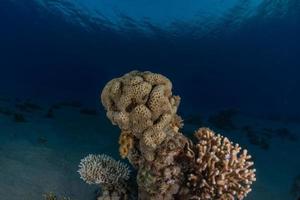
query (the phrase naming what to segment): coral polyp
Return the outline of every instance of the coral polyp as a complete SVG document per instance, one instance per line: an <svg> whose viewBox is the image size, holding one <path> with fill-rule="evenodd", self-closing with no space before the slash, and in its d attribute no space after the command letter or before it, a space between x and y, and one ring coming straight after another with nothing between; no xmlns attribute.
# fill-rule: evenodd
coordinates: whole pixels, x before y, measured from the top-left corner
<svg viewBox="0 0 300 200"><path fill-rule="evenodd" d="M207 200L243 200L251 190L251 186L255 179L255 171L250 155L237 144L233 143L227 138L215 133L208 128L201 128L195 132L196 144L179 131L183 126L183 120L177 113L180 97L172 94L172 82L163 75L149 72L132 71L121 77L113 79L107 83L101 94L101 101L106 110L107 117L111 120L112 124L117 125L121 130L119 151L122 158L127 158L137 171L138 199L143 200L184 200L188 199ZM95 165L93 169L88 171L86 177L94 174L101 165ZM115 173L112 177L116 180ZM127 198L130 195L122 195Z"/></svg>

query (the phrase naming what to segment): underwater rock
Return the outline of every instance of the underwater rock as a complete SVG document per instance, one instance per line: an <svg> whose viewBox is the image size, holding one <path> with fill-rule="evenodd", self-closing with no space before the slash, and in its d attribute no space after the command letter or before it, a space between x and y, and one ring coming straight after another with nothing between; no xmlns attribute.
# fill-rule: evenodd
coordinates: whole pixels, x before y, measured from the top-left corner
<svg viewBox="0 0 300 200"><path fill-rule="evenodd" d="M261 131L262 136L268 139L272 139L274 135L274 130L271 128L263 128Z"/></svg>
<svg viewBox="0 0 300 200"><path fill-rule="evenodd" d="M80 109L80 114L88 115L93 116L99 115L98 114L98 113L96 109L90 108L84 108Z"/></svg>
<svg viewBox="0 0 300 200"><path fill-rule="evenodd" d="M238 110L234 109L225 109L227 110L223 110L215 114L210 117L209 116L208 122L215 127L222 130L228 131L236 129L236 126L234 125L233 118L238 112Z"/></svg>
<svg viewBox="0 0 300 200"><path fill-rule="evenodd" d="M53 109L58 109L62 107L66 107L79 108L83 105L82 104L80 101L76 101L77 100L73 101L62 101L57 103L53 105L52 106Z"/></svg>
<svg viewBox="0 0 300 200"><path fill-rule="evenodd" d="M29 101L24 101L26 102L18 103L15 105L20 111L25 112L33 113L33 112L42 110L42 107L35 103L33 103Z"/></svg>
<svg viewBox="0 0 300 200"><path fill-rule="evenodd" d="M23 114L19 113L14 113L13 118L14 122L21 123L27 122L27 121L24 116Z"/></svg>
<svg viewBox="0 0 300 200"><path fill-rule="evenodd" d="M209 200L244 199L251 190L251 185L255 180L255 170L249 154L238 145L206 128L199 129L195 135L198 140L194 143L178 131L183 127L182 119L176 114L181 97L172 95L172 84L169 79L162 75L149 72L132 71L119 78L109 81L104 88L101 95L101 101L107 112L107 116L113 124L119 126L121 133L119 142L120 146L120 153L123 158L128 158L129 162L137 169L138 199L143 200L166 200L205 199ZM211 123L222 129L231 130L235 128L231 119L237 111L227 110L219 113L211 118ZM103 167L92 162L94 166L89 171L102 174ZM103 194L110 196L114 193L109 192ZM113 183L111 187L118 185ZM102 186L106 192L106 186Z"/></svg>
<svg viewBox="0 0 300 200"><path fill-rule="evenodd" d="M0 102L6 102L6 103L11 101L11 99L9 97L5 96L0 96Z"/></svg>
<svg viewBox="0 0 300 200"><path fill-rule="evenodd" d="M10 116L14 113L8 108L6 108L0 107L0 114L7 116Z"/></svg>
<svg viewBox="0 0 300 200"><path fill-rule="evenodd" d="M244 126L243 128L242 126L242 131L247 134L246 135L250 144L257 146L264 150L268 150L270 146L269 141L270 137L266 137L266 135L261 134L257 134L255 130L250 126Z"/></svg>
<svg viewBox="0 0 300 200"><path fill-rule="evenodd" d="M254 130L253 127L249 126L245 126L241 128L242 132L246 133L248 139L250 143L259 147L264 150L268 150L270 146L270 140L274 138L274 137L278 137L282 140L296 141L298 140L297 136L292 133L291 132L289 129L285 128L280 128L276 129L270 128L263 128L260 130Z"/></svg>
<svg viewBox="0 0 300 200"><path fill-rule="evenodd" d="M193 125L202 126L203 124L203 120L202 116L198 115L192 115L188 116L187 118L185 118L184 122L185 124L189 124Z"/></svg>
<svg viewBox="0 0 300 200"><path fill-rule="evenodd" d="M52 118L50 119L54 118L54 112L53 108L49 108L45 116L47 118Z"/></svg>
<svg viewBox="0 0 300 200"><path fill-rule="evenodd" d="M286 128L279 128L275 130L275 132L279 138L284 140L286 139L290 141L295 141L297 140L297 136L293 134L292 134L290 130Z"/></svg>
<svg viewBox="0 0 300 200"><path fill-rule="evenodd" d="M300 199L300 175L299 175L295 177L292 184L291 189L291 191L290 191L292 195L296 200Z"/></svg>
<svg viewBox="0 0 300 200"><path fill-rule="evenodd" d="M37 143L41 145L44 145L48 143L48 139L44 137L38 137L37 139Z"/></svg>

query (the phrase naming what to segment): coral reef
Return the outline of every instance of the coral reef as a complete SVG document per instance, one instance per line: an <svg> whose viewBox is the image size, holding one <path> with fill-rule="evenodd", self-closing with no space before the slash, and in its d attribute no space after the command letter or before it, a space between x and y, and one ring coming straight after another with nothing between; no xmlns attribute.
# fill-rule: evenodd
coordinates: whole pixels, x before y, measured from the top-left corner
<svg viewBox="0 0 300 200"><path fill-rule="evenodd" d="M255 180L255 170L250 160L251 156L247 154L247 150L242 150L238 144L234 144L224 137L216 134L208 128L201 128L195 134L198 142L194 143L179 131L183 126L183 121L177 112L181 97L172 95L172 84L169 79L162 75L149 72L133 71L122 76L109 81L104 88L101 94L101 101L107 112L107 116L113 124L118 126L121 130L119 142L120 146L120 153L123 158L127 158L137 171L138 199L143 200L173 200L177 199L212 200L243 199L251 190L250 186ZM85 158L81 164L81 168L88 163L93 165L83 169L83 173L87 168L93 179L80 172L85 181L96 183L99 171L103 171L103 166L94 162L87 162ZM225 112L211 121L231 130L234 126L231 121L234 112Z"/></svg>
<svg viewBox="0 0 300 200"><path fill-rule="evenodd" d="M129 178L130 171L128 166L125 164L115 160L112 158L104 154L100 155L94 155L90 154L81 160L78 171L81 177L86 183L91 184L97 184L101 186L102 192L102 196L97 199L100 200L107 200L128 199L128 190L126 182Z"/></svg>
<svg viewBox="0 0 300 200"><path fill-rule="evenodd" d="M298 140L298 137L289 130L290 129L284 128L279 128L275 129L271 128L263 128L259 130L256 130L252 127L248 125L241 127L241 131L245 133L250 143L254 145L259 147L264 150L268 150L270 148L271 140L277 137L282 141L288 140L287 141L293 142Z"/></svg>
<svg viewBox="0 0 300 200"><path fill-rule="evenodd" d="M23 112L27 112L32 113L37 111L42 110L42 107L35 103L30 102L32 101L27 100L27 101L20 103L18 103L15 105L17 109L18 107L18 109Z"/></svg>
<svg viewBox="0 0 300 200"><path fill-rule="evenodd" d="M159 74L154 74L150 72L142 72L134 71L127 74L122 77L111 80L105 87L101 95L101 99L102 103L106 109L108 118L112 121L112 123L119 126L121 130L131 131L138 139L144 138L145 139L148 137L144 137L144 133L153 138L151 141L143 141L149 144L153 142L152 146L154 147L160 143L165 136L163 129L168 126L176 112L179 104L180 98L176 96L171 95L172 84L167 78Z"/></svg>
<svg viewBox="0 0 300 200"><path fill-rule="evenodd" d="M280 136L280 139L292 141L296 141L297 139L296 135L295 135L292 133L291 132L289 129L285 128L279 128L275 130L276 133L279 138Z"/></svg>
<svg viewBox="0 0 300 200"><path fill-rule="evenodd" d="M234 109L225 109L213 115L208 119L209 123L210 123L215 127L219 129L228 131L236 129L236 127L233 122L232 118L238 113L238 110Z"/></svg>
<svg viewBox="0 0 300 200"><path fill-rule="evenodd" d="M37 138L37 143L41 145L46 145L48 143L48 139L45 137L41 136Z"/></svg>
<svg viewBox="0 0 300 200"><path fill-rule="evenodd" d="M27 121L24 116L23 114L19 113L14 113L13 118L14 122L18 123L22 123Z"/></svg>
<svg viewBox="0 0 300 200"><path fill-rule="evenodd" d="M60 198L55 194L51 192L47 193L46 192L43 196L44 200L70 200L72 199L68 197L64 197L64 196Z"/></svg>
<svg viewBox="0 0 300 200"><path fill-rule="evenodd" d="M8 108L0 107L0 114L7 116L9 116L13 114L13 112Z"/></svg>
<svg viewBox="0 0 300 200"><path fill-rule="evenodd" d="M242 133L243 131L246 135L250 143L251 144L259 147L264 150L268 150L270 147L270 142L271 136L269 130L262 130L264 131L260 134L257 134L255 130L250 126L246 126L242 127Z"/></svg>
<svg viewBox="0 0 300 200"><path fill-rule="evenodd" d="M54 112L53 108L49 108L46 114L45 115L46 118L54 118Z"/></svg>
<svg viewBox="0 0 300 200"><path fill-rule="evenodd" d="M300 199L300 175L299 175L295 177L293 181L291 189L291 193L295 199L296 200Z"/></svg>

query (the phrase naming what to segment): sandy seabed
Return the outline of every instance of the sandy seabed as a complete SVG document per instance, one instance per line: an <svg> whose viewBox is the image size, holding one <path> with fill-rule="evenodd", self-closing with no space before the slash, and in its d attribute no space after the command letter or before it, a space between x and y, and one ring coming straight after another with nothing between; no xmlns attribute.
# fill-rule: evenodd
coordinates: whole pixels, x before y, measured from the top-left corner
<svg viewBox="0 0 300 200"><path fill-rule="evenodd" d="M85 184L79 177L77 170L80 159L90 153L105 153L119 159L118 150L118 139L119 129L111 125L102 110L96 115L82 115L77 108L66 107L55 110L52 118L44 118L46 109L24 114L27 122L16 122L13 117L0 114L0 200L41 200L44 193L53 192L59 195L69 196L73 200L94 200L98 187ZM264 128L288 128L298 139L293 141L278 137L274 137L268 141L269 148L265 149L257 145L251 144L242 129L226 132L220 132L249 150L253 157L257 171L257 180L253 186L253 190L246 199L251 200L264 200L268 199L277 200L292 200L296 198L291 193L291 188L295 177L300 174L300 124L267 120L238 114L234 119L234 123L239 127L248 126L254 127L254 131L260 130ZM194 130L198 127L194 124L186 124L184 130Z"/></svg>

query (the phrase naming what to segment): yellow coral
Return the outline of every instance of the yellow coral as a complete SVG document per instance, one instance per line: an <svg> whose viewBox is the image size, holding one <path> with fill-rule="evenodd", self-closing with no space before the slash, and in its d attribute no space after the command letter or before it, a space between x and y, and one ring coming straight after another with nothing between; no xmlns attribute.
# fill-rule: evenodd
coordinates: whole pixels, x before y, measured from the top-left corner
<svg viewBox="0 0 300 200"><path fill-rule="evenodd" d="M133 136L130 132L126 131L122 131L120 136L119 139L119 152L122 158L126 158L128 155L130 151L133 147L134 143L133 144L134 140L133 142Z"/></svg>
<svg viewBox="0 0 300 200"><path fill-rule="evenodd" d="M175 132L178 132L180 128L182 128L184 124L183 125L183 120L179 115L175 115L173 119L172 117L171 126Z"/></svg>

